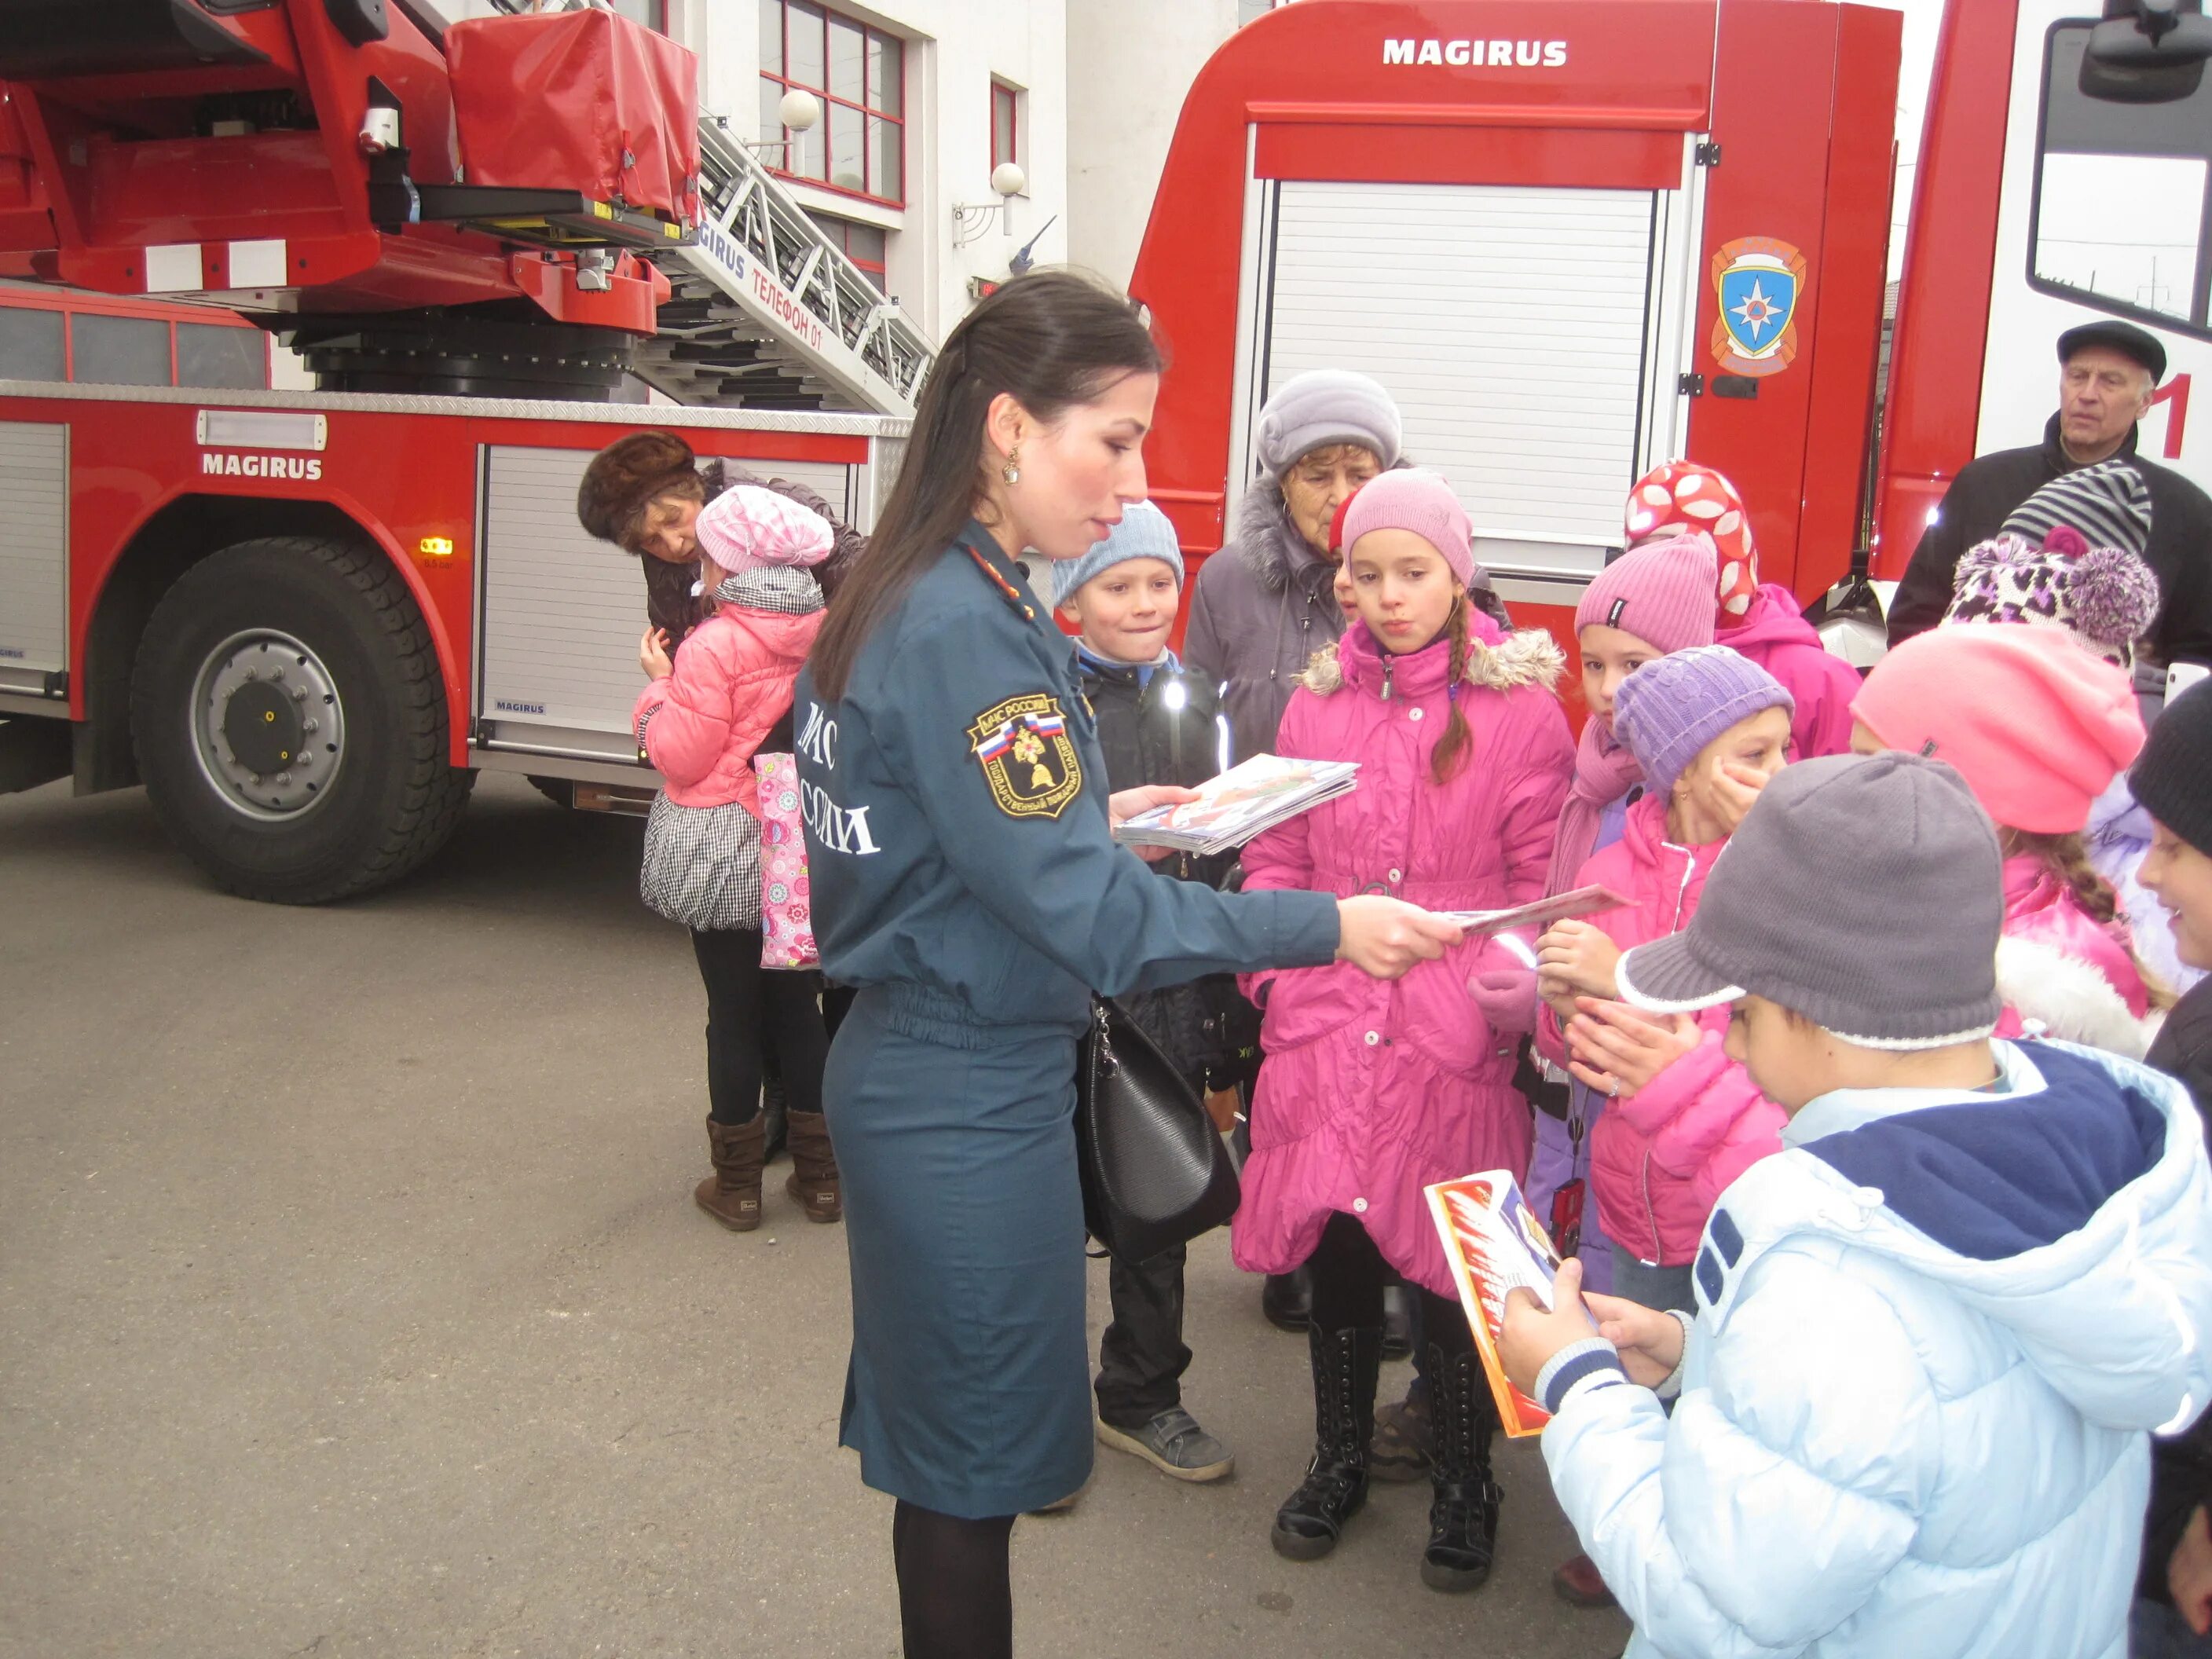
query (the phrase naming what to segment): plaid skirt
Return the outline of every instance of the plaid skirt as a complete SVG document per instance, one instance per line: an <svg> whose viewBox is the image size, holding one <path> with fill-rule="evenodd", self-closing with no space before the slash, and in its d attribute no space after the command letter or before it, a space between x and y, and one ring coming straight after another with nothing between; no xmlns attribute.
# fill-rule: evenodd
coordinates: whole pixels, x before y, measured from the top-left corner
<svg viewBox="0 0 2212 1659"><path fill-rule="evenodd" d="M763 884L760 821L740 802L709 807L687 807L672 803L664 791L654 798L647 823L640 890L646 906L667 919L700 931L761 928Z"/></svg>

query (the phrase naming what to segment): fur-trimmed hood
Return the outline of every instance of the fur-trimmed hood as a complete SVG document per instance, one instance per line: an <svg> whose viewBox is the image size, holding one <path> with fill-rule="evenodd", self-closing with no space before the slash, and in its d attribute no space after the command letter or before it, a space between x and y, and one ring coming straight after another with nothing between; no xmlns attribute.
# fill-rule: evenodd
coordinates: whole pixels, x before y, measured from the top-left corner
<svg viewBox="0 0 2212 1659"><path fill-rule="evenodd" d="M1327 565L1308 545L1290 520L1279 480L1265 477L1255 479L1237 507L1232 538L1237 558L1263 592L1273 597L1285 593L1294 572L1304 573L1308 581L1315 576L1313 567Z"/></svg>
<svg viewBox="0 0 2212 1659"><path fill-rule="evenodd" d="M1565 668L1565 653L1547 633L1532 629L1504 633L1492 640L1478 634L1470 638L1462 680L1480 687L1504 690L1528 685L1552 691ZM1329 696L1346 684L1343 657L1347 641L1362 655L1380 655L1364 623L1347 631L1346 639L1314 653L1298 684L1319 696ZM1433 645L1397 660L1409 665L1437 647Z"/></svg>
<svg viewBox="0 0 2212 1659"><path fill-rule="evenodd" d="M2049 940L2008 935L2000 939L1996 955L1997 988L2006 1009L2019 1018L2023 1031L2075 1042L2137 1060L2142 1060L2164 1020L2163 1012L2154 1011L2139 1018L2131 1012L2124 998L2095 964L2068 952Z"/></svg>

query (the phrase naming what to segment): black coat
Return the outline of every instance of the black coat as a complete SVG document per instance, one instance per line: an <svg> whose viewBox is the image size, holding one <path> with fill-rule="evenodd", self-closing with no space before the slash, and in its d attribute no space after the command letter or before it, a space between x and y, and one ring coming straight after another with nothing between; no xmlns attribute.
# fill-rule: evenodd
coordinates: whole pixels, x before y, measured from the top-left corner
<svg viewBox="0 0 2212 1659"><path fill-rule="evenodd" d="M833 596L838 583L866 548L866 538L844 524L822 497L805 487L781 478L763 480L728 462L715 459L700 469L708 501L732 485L751 485L767 489L824 518L832 527L834 541L830 556L814 570L826 597ZM647 554L640 557L647 588L647 608L650 624L668 633L667 648L672 656L690 631L709 613L705 597L692 592L700 580L697 562L672 563Z"/></svg>
<svg viewBox="0 0 2212 1659"><path fill-rule="evenodd" d="M1888 641L1893 646L1940 623L1951 601L1956 566L1966 550L1999 533L2006 519L2043 484L2076 467L2060 446L2058 415L2052 415L2042 444L1979 456L1962 468L1943 499L1937 520L1926 528L1888 609ZM2160 664L2183 660L2212 664L2212 501L2190 479L2138 456L2132 430L2118 453L2129 459L2147 484L2154 506L2151 533L2144 556L2158 580L2162 607L2148 636L2152 650Z"/></svg>
<svg viewBox="0 0 2212 1659"><path fill-rule="evenodd" d="M1146 671L1100 661L1085 650L1077 656L1083 688L1093 708L1110 792L1156 783L1195 787L1224 769L1223 725L1218 690L1209 678L1177 665ZM1190 983L1126 995L1120 1001L1194 1086L1227 1087L1257 1059L1257 1018L1229 975L1211 975ZM1207 858L1177 853L1152 864L1155 874L1219 886L1237 863L1235 853Z"/></svg>
<svg viewBox="0 0 2212 1659"><path fill-rule="evenodd" d="M2212 1412L2179 1437L2153 1439L2153 1471L2139 1592L2159 1601L2169 1601L2166 1566L2196 1508L2212 1504ZM2190 1090L2201 1113L2212 1121L2212 979L2197 984L2172 1009L2145 1058L2148 1064L2178 1079Z"/></svg>

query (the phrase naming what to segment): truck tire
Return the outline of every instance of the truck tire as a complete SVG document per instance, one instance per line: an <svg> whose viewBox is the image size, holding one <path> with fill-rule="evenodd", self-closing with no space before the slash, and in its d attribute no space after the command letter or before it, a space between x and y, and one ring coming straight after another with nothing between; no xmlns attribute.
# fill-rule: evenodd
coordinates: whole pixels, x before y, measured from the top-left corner
<svg viewBox="0 0 2212 1659"><path fill-rule="evenodd" d="M428 859L457 826L475 775L447 763L447 699L427 623L399 574L374 547L343 539L304 536L255 539L224 548L190 568L162 597L150 617L132 673L132 731L139 771L163 828L222 890L260 901L309 905L361 894L395 880Z"/></svg>

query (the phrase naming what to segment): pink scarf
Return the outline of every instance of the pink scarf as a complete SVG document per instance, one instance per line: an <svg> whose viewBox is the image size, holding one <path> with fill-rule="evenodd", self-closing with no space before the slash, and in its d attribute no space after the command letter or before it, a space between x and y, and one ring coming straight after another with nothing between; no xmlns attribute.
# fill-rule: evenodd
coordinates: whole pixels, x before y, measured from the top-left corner
<svg viewBox="0 0 2212 1659"><path fill-rule="evenodd" d="M1593 853L1603 811L1642 781L1641 770L1632 753L1613 736L1608 722L1594 714L1585 721L1577 753L1575 776L1559 818L1547 888L1547 896L1574 887L1583 866Z"/></svg>

